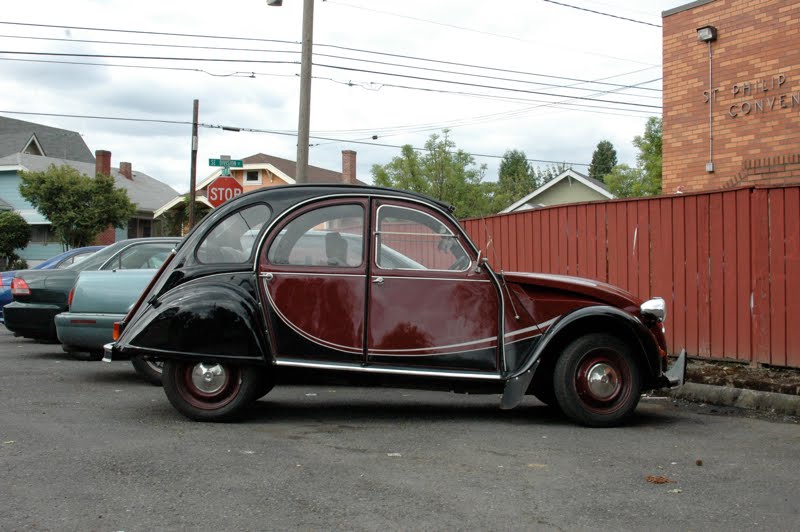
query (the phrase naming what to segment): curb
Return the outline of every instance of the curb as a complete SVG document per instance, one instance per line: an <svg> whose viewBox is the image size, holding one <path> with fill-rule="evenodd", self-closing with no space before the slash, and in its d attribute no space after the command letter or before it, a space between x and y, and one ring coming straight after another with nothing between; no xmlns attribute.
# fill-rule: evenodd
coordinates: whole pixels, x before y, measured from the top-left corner
<svg viewBox="0 0 800 532"><path fill-rule="evenodd" d="M756 391L748 389L693 383L689 382L674 390L670 391L669 395L674 398L722 406L732 406L740 408L772 412L785 415L800 416L800 396L768 392Z"/></svg>

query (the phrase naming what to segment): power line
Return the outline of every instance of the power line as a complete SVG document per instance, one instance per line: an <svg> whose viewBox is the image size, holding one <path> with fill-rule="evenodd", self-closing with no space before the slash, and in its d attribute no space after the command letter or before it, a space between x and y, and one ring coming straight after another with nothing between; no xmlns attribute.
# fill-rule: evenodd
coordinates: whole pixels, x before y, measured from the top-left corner
<svg viewBox="0 0 800 532"><path fill-rule="evenodd" d="M169 61L186 61L209 62L241 63L256 64L299 64L298 61L255 60L247 59L198 58L180 57L148 56L122 55L98 54L71 53L49 52L37 52L15 51L0 50L0 54L28 55L37 56L74 57L99 58L122 59L160 60Z"/></svg>
<svg viewBox="0 0 800 532"><path fill-rule="evenodd" d="M57 29L66 29L133 34L152 35L176 37L200 38L220 40L227 39L237 41L262 42L296 45L301 43L291 41L248 37L160 32L140 30L132 30L76 26L0 21L0 25L24 26ZM314 43L315 48L325 47L355 52L434 63L445 64L452 66L473 68L501 72L544 77L584 83L594 83L594 81L529 72L456 62L425 58L393 53L375 51L323 43ZM650 68L660 67L660 65L651 65ZM650 91L659 89L646 89Z"/></svg>
<svg viewBox="0 0 800 532"><path fill-rule="evenodd" d="M201 69L177 67L169 67L149 65L132 65L109 63L97 63L73 61L65 61L26 59L0 57L0 61L28 62L37 63L71 65L88 66L115 67L123 68L144 69L193 72L202 73L215 77L241 77L254 78L256 73L250 72L238 71L226 74L217 74ZM259 73L262 76L291 77L295 77L295 74L281 74Z"/></svg>
<svg viewBox="0 0 800 532"><path fill-rule="evenodd" d="M516 88L478 84L460 81L446 80L416 76L395 74L341 66L318 63L314 63L314 66L349 71L399 77L411 79L449 84L454 84L480 88L491 89L503 91L534 94L563 98L616 104L657 109L662 107L648 104L623 102L615 100L607 100L583 96L575 96Z"/></svg>
<svg viewBox="0 0 800 532"><path fill-rule="evenodd" d="M319 63L312 63L318 67L403 78L440 83L461 85L489 89L511 92L527 93L580 100L593 101L638 107L660 109L660 106L614 100L606 100L582 96L576 96L517 88L481 84L462 81L448 80L363 69ZM70 53L42 52L29 52L0 50L0 54L67 57L105 58L114 59L130 59L178 61L218 62L256 64L297 64L297 62L291 61L236 59L202 58L147 56Z"/></svg>
<svg viewBox="0 0 800 532"><path fill-rule="evenodd" d="M489 32L482 30L449 24L396 13L369 8L332 0L326 0L328 3L341 5L347 7L384 14L397 17L454 29L507 39L538 44L542 44L542 41L537 41L514 36ZM637 60L593 52L581 51L580 53L628 62L643 64L649 64Z"/></svg>
<svg viewBox="0 0 800 532"><path fill-rule="evenodd" d="M84 115L57 113L47 113L0 110L0 113L36 116L43 116L105 120L150 123L156 123L172 125L192 125L192 121L182 121L158 119L150 119L126 117L117 117L93 115ZM241 132L261 133L295 137L296 133L291 133L279 131L205 123L198 123L198 127ZM313 135L309 138L331 141L397 149L402 149L404 145L396 145L356 140L339 139ZM562 161L535 159L528 159L528 161L551 164L566 164L574 166L591 166L587 163L578 163ZM465 153L475 157L503 159L503 156L497 155ZM416 151L425 151L425 148L411 147Z"/></svg>
<svg viewBox="0 0 800 532"><path fill-rule="evenodd" d="M503 101L513 103L539 103L562 106L566 108L584 108L598 112L597 110L613 110L652 114L648 111L636 109L629 109L606 106L599 106L565 102L553 102L524 98L458 91L385 83L344 81L326 77L316 76L313 78L359 88L376 91L384 87L446 94L450 94ZM251 71L237 71L224 74L213 73L202 69L145 65L135 65L108 63L98 63L74 61L65 61L7 58L0 57L0 61L7 61L86 66L116 67L123 68L164 70L171 71L203 73L215 77L235 77L254 78L258 76L285 77L297 77L297 74L280 74ZM364 128L360 130L332 130L335 131L368 131L372 132L395 128ZM651 83L659 79L642 82ZM375 89L365 85L376 85ZM632 84L629 88L636 88ZM639 116L637 115L622 115L626 116Z"/></svg>
<svg viewBox="0 0 800 532"><path fill-rule="evenodd" d="M553 0L542 0L545 2L582 11L627 21L650 26L660 28L663 26L655 24L634 19L598 11L564 3Z"/></svg>
<svg viewBox="0 0 800 532"><path fill-rule="evenodd" d="M330 54L315 53L314 56L361 62L403 68L464 76L468 76L507 82L522 83L554 88L563 88L565 85L539 81L525 80L458 71L413 65L409 65L361 58L356 58ZM181 45L94 40L25 36L14 36L0 35L0 38L13 38L65 42L78 42L96 44L107 44L133 46L167 47L211 50L256 52L265 53L285 53L298 54L300 51L272 50L246 48L199 46ZM572 89L589 92L595 92L594 88L573 86ZM636 96L641 98L660 99L660 96L637 95ZM574 81L582 83L597 83L589 80L568 79ZM640 90L649 90L658 92L658 89L646 88ZM610 86L623 86L615 84L606 84Z"/></svg>

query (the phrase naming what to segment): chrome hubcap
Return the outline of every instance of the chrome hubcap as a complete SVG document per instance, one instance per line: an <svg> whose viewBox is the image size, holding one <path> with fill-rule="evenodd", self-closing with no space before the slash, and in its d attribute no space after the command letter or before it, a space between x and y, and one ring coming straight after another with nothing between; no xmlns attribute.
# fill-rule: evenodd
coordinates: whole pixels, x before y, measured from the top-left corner
<svg viewBox="0 0 800 532"><path fill-rule="evenodd" d="M224 386L227 380L227 375L225 370L220 364L209 364L199 363L194 368L192 372L192 384L200 391L207 394L212 394L221 390Z"/></svg>
<svg viewBox="0 0 800 532"><path fill-rule="evenodd" d="M587 374L588 388L591 394L598 399L604 400L613 396L619 388L620 384L619 375L613 367L605 363L597 363L590 368Z"/></svg>

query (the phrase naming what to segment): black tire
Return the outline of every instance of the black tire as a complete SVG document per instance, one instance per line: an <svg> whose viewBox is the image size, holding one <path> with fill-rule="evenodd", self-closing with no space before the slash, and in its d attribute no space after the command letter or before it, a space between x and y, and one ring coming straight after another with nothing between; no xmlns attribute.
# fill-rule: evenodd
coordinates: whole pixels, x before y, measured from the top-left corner
<svg viewBox="0 0 800 532"><path fill-rule="evenodd" d="M247 406L256 400L264 391L263 369L226 363L206 363L168 360L164 362L163 381L164 390L171 404L182 414L191 420L218 422L234 419ZM201 386L208 386L205 390Z"/></svg>
<svg viewBox="0 0 800 532"><path fill-rule="evenodd" d="M552 375L548 375L547 377L543 378L538 382L534 384L533 395L541 402L552 409L560 411L560 406L556 397L553 386Z"/></svg>
<svg viewBox="0 0 800 532"><path fill-rule="evenodd" d="M266 374L261 374L259 382L260 385L254 400L257 400L265 396L273 389L275 384L275 380Z"/></svg>
<svg viewBox="0 0 800 532"><path fill-rule="evenodd" d="M534 396L540 401L550 408L556 411L561 411L559 404L555 395L553 379L554 363L545 360L537 369L534 375L531 390Z"/></svg>
<svg viewBox="0 0 800 532"><path fill-rule="evenodd" d="M568 345L556 363L554 374L554 392L559 405L565 414L578 423L593 427L608 427L618 425L633 412L639 402L641 391L641 377L637 362L630 347L616 336L599 333L594 333L579 338Z"/></svg>
<svg viewBox="0 0 800 532"><path fill-rule="evenodd" d="M158 386L162 386L162 363L153 361L139 356L131 358L131 363L136 371L144 380L153 385Z"/></svg>

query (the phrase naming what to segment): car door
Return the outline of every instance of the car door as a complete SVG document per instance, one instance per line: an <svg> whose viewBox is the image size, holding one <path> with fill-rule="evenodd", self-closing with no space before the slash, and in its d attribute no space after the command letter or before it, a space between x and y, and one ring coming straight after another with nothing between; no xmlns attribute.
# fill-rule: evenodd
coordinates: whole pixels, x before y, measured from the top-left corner
<svg viewBox="0 0 800 532"><path fill-rule="evenodd" d="M475 268L477 258L454 223L433 209L413 202L376 199L372 204L371 250L368 291L367 364L456 370L497 371L499 366L498 332L499 312L499 295L485 268Z"/></svg>
<svg viewBox="0 0 800 532"><path fill-rule="evenodd" d="M368 200L361 198L319 202L300 209L270 231L260 260L259 273L273 351L278 359L362 363L364 358L366 270L365 234Z"/></svg>

